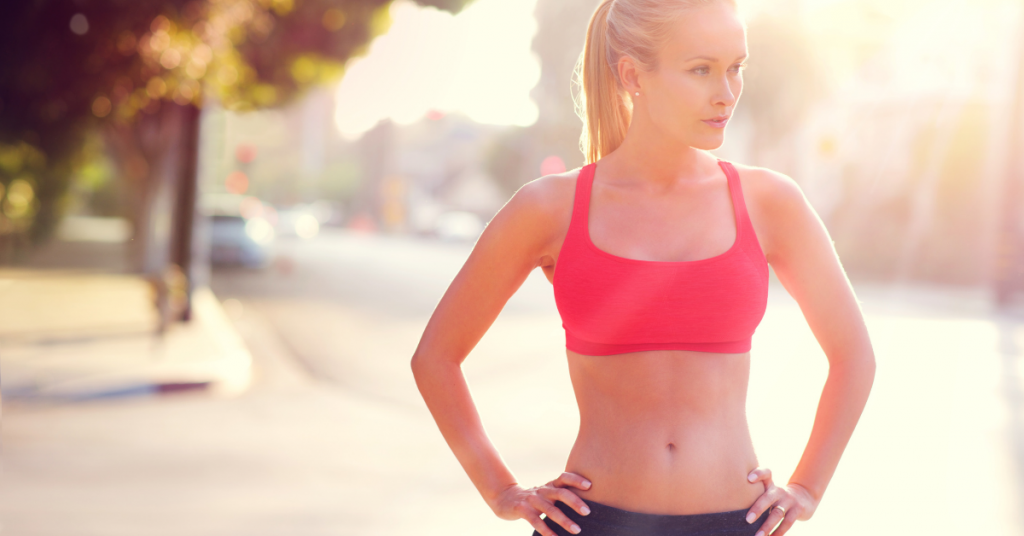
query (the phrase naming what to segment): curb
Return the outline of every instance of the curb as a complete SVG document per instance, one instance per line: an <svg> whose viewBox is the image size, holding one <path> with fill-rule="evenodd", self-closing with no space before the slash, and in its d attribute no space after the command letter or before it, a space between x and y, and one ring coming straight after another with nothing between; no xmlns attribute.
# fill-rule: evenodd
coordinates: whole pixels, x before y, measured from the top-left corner
<svg viewBox="0 0 1024 536"><path fill-rule="evenodd" d="M190 323L174 325L162 338L142 334L129 346L101 343L88 349L75 346L71 350L82 349L83 362L67 367L40 365L19 371L28 380L3 386L3 401L28 403L73 402L102 399L159 395L189 391L204 391L215 396L227 397L236 396L246 391L252 382L252 356L215 295L208 287L200 287L193 291L193 319ZM113 363L89 361L90 351L92 355L127 356L130 361ZM47 348L37 346L36 350L45 360Z"/></svg>

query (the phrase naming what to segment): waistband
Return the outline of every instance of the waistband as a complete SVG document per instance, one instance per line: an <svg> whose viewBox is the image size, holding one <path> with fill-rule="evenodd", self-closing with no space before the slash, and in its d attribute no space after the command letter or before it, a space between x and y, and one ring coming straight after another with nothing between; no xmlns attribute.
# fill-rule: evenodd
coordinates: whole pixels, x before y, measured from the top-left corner
<svg viewBox="0 0 1024 536"><path fill-rule="evenodd" d="M576 336L565 328L566 347L570 350L580 354L593 356L614 355L637 352L660 350L680 350L711 353L745 353L751 350L752 337L736 341L704 342L633 343L611 344L591 342Z"/></svg>
<svg viewBox="0 0 1024 536"><path fill-rule="evenodd" d="M768 516L770 509L765 511L754 523L747 523L745 517L750 508L728 511L694 514L653 514L630 511L580 498L590 507L591 513L583 516L561 501L556 501L555 505L574 521L584 527L591 524L606 527L613 527L631 531L648 531L664 536L690 534L703 531L732 530L741 531L745 529L753 532Z"/></svg>

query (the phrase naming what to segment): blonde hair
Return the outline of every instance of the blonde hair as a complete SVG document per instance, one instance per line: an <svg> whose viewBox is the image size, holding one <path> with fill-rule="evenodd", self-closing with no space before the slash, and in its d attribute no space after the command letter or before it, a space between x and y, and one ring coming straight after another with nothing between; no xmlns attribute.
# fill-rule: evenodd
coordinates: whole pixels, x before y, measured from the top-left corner
<svg viewBox="0 0 1024 536"><path fill-rule="evenodd" d="M618 76L617 63L623 55L631 57L642 71L654 71L657 67L657 55L670 33L672 24L683 11L689 8L723 1L735 7L735 0L603 0L591 16L583 50L574 69L573 82L579 89L573 97L576 113L584 121L579 145L589 165L616 149L623 141L632 118L633 102L627 95Z"/></svg>

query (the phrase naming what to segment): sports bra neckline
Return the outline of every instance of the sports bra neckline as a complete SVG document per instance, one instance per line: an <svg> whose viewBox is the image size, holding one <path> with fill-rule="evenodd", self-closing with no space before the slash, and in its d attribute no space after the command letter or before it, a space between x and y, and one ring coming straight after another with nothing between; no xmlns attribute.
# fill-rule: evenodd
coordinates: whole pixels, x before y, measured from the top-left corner
<svg viewBox="0 0 1024 536"><path fill-rule="evenodd" d="M589 220L592 188L597 162L590 163L583 167L577 180L583 180L576 189L581 193L583 213L581 215L581 227L583 242L593 251L602 256L621 262L638 264L672 266L695 265L720 260L726 258L738 250L743 238L744 226L740 224L740 208L738 204L737 193L733 175L727 167L729 163L717 158L719 166L726 175L727 182L733 214L732 218L735 229L734 241L727 250L719 254L707 258L685 261L664 261L637 259L619 256L601 249L593 243L589 230Z"/></svg>

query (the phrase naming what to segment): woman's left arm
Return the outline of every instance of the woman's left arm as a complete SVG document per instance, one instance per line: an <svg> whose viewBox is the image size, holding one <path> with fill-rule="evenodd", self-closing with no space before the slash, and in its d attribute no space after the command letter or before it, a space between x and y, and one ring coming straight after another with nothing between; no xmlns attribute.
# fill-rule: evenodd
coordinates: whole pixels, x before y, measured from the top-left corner
<svg viewBox="0 0 1024 536"><path fill-rule="evenodd" d="M765 535L778 521L782 522L772 536L783 535L795 521L809 519L820 501L865 406L875 375L875 358L860 308L825 227L795 182L787 176L760 168L748 168L743 187L752 193L751 216L766 258L784 287L796 301L829 362L829 372L821 395L809 440L800 460L786 486L776 487L771 482L770 471L759 468L752 473L753 480L765 480L766 491L750 509L759 517L764 510L775 505L784 507L784 514L775 509L763 525Z"/></svg>

